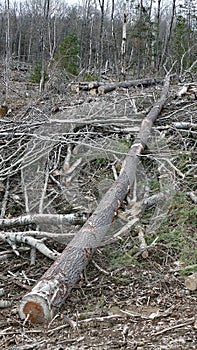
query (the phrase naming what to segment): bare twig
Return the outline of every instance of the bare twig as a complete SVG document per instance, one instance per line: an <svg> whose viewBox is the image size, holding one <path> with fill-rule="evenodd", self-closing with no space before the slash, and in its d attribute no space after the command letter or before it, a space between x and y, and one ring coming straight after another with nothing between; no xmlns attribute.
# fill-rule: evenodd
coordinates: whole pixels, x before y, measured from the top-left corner
<svg viewBox="0 0 197 350"><path fill-rule="evenodd" d="M92 259L92 264L102 273L106 275L110 275L110 272L107 271L102 268L93 260Z"/></svg>
<svg viewBox="0 0 197 350"><path fill-rule="evenodd" d="M161 334L165 333L174 329L181 328L181 327L185 327L185 326L193 324L195 322L195 318L192 318L188 320L183 323L182 323L169 327L166 328L157 332L151 334L151 336L157 336Z"/></svg>

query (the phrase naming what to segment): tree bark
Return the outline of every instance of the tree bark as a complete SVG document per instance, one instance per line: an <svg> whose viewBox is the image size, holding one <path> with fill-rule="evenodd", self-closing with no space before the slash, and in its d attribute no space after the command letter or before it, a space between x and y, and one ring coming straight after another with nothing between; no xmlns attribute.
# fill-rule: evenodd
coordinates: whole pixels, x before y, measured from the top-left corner
<svg viewBox="0 0 197 350"><path fill-rule="evenodd" d="M49 12L50 0L45 0L44 5L44 11L42 31L41 35L42 49L42 56L41 67L41 71L40 88L39 86L40 93L42 93L44 89L45 81L45 71L46 61L45 63L46 57L46 48L47 30L48 18Z"/></svg>
<svg viewBox="0 0 197 350"><path fill-rule="evenodd" d="M146 78L144 79L135 80L129 81L125 81L118 84L118 87L126 88L135 87L143 86L144 87L159 84L163 83L163 78Z"/></svg>
<svg viewBox="0 0 197 350"><path fill-rule="evenodd" d="M101 77L101 73L103 61L103 42L104 26L104 0L99 0L99 3L101 11L101 16L100 31L99 48L99 78Z"/></svg>
<svg viewBox="0 0 197 350"><path fill-rule="evenodd" d="M9 93L10 75L10 62L11 56L10 39L10 1L8 0L5 1L6 20L6 49L5 66L5 78L6 94L6 98L8 98Z"/></svg>
<svg viewBox="0 0 197 350"><path fill-rule="evenodd" d="M144 86L142 87L147 87L152 85L161 84L164 82L163 78L145 78L143 79L135 80L119 82L120 83L112 83L106 84L102 82L89 82L91 83L85 82L81 82L77 84L75 83L70 86L72 92L79 92L80 90L85 91L92 91L90 90L95 89L97 90L99 94L104 94L115 90L118 88L125 88L127 89L131 87L139 87Z"/></svg>
<svg viewBox="0 0 197 350"><path fill-rule="evenodd" d="M72 225L82 224L85 220L85 216L82 214L76 213L70 214L63 214L65 215L57 214L29 214L10 219L6 218L0 219L0 228L3 229L7 227L18 226L23 226L35 224L37 225L42 224L60 225L68 223Z"/></svg>
<svg viewBox="0 0 197 350"><path fill-rule="evenodd" d="M81 273L91 259L96 249L101 243L113 220L122 202L133 185L135 180L138 156L144 149L147 143L153 124L160 113L167 97L170 79L167 77L159 100L154 105L143 121L139 132L130 150L123 163L121 171L118 178L104 196L97 208L53 264L46 272L28 294L25 295L21 302L19 310L20 316L23 319L27 317L30 321L37 323L46 322L50 320L58 309L64 302L73 287L79 278Z"/></svg>
<svg viewBox="0 0 197 350"><path fill-rule="evenodd" d="M123 76L123 77L125 81L126 75L126 38L127 20L126 5L126 1L124 1L123 4L123 19L122 36L121 53L121 65L122 67L121 72Z"/></svg>
<svg viewBox="0 0 197 350"><path fill-rule="evenodd" d="M116 74L118 79L119 77L119 71L117 62L118 54L117 43L115 31L114 20L114 0L112 0L111 17L111 25L112 41L113 39L112 45L113 49L114 63Z"/></svg>

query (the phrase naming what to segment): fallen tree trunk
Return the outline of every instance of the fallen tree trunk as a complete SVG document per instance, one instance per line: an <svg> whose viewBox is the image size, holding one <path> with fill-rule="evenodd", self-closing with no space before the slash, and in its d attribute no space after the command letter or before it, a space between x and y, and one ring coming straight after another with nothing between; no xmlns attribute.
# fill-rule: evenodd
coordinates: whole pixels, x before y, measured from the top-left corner
<svg viewBox="0 0 197 350"><path fill-rule="evenodd" d="M121 82L117 84L110 84L100 85L98 88L98 93L100 94L104 94L115 90L118 88L123 88L127 89L131 87L139 87L144 86L142 87L147 87L152 85L161 84L163 83L163 79L161 78L146 78L148 79L143 79L127 81Z"/></svg>
<svg viewBox="0 0 197 350"><path fill-rule="evenodd" d="M91 82L89 83L85 82L75 83L71 84L71 91L74 92L78 92L81 90L86 91L90 91L94 90L100 94L104 94L115 90L119 88L123 88L127 89L131 87L141 87L139 86L147 87L152 85L161 84L163 83L163 78L146 78L144 79L134 80L121 82L117 83L108 83L108 84L101 82Z"/></svg>
<svg viewBox="0 0 197 350"><path fill-rule="evenodd" d="M118 87L127 88L133 87L137 87L141 86L145 87L157 84L159 84L163 83L163 79L161 78L147 78L149 79L144 79L128 81L120 82L118 85Z"/></svg>
<svg viewBox="0 0 197 350"><path fill-rule="evenodd" d="M27 317L30 321L38 323L49 321L57 310L63 303L71 290L79 278L81 273L91 259L93 254L108 230L122 202L133 185L135 180L138 156L143 150L146 145L153 124L160 113L166 99L168 91L170 78L167 77L159 100L154 105L143 121L139 132L130 150L123 163L120 175L105 195L92 215L86 222L57 259L41 278L29 293L25 295L21 302L19 310L20 316L23 319Z"/></svg>

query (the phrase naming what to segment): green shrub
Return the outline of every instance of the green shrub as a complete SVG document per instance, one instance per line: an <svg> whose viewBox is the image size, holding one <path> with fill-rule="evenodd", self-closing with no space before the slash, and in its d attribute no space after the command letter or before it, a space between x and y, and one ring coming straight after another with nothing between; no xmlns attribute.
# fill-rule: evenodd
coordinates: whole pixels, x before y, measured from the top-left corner
<svg viewBox="0 0 197 350"><path fill-rule="evenodd" d="M93 81L98 81L98 76L96 75L94 75L86 73L84 77L84 81L90 82Z"/></svg>
<svg viewBox="0 0 197 350"><path fill-rule="evenodd" d="M80 49L79 40L76 34L68 34L64 39L61 43L60 43L58 52L56 56L56 60L60 61L59 62L60 67L66 69L67 72L73 74L73 75L77 75L78 73L80 61L79 55L80 53Z"/></svg>

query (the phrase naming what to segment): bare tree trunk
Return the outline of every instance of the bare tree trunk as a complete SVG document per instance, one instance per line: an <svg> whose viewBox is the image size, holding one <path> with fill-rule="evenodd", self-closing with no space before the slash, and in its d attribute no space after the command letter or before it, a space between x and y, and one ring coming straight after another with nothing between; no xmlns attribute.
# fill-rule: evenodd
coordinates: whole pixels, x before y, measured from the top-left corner
<svg viewBox="0 0 197 350"><path fill-rule="evenodd" d="M137 76L139 80L141 73L141 69L143 60L142 53L142 34L141 34L143 22L143 15L142 17L143 11L142 12L143 6L143 0L140 0L140 7L139 22L138 35L139 43L137 47Z"/></svg>
<svg viewBox="0 0 197 350"><path fill-rule="evenodd" d="M170 78L167 77L159 100L154 105L143 121L139 132L129 152L124 161L119 178L114 183L104 196L97 208L92 215L71 241L59 257L28 294L22 299L19 310L20 315L22 319L27 318L31 321L37 323L46 322L50 320L58 309L64 302L73 287L79 278L81 273L91 259L94 252L101 242L109 228L122 202L125 198L128 192L133 186L135 180L138 157L140 153L144 150L151 132L153 124L160 113L163 106L166 100L168 91Z"/></svg>
<svg viewBox="0 0 197 350"><path fill-rule="evenodd" d="M146 71L151 69L152 72L153 64L153 60L152 43L153 45L152 32L153 30L151 18L152 14L153 6L153 0L151 0L150 3L149 8L147 12L148 20L147 38L147 40L145 44L145 53L146 51L145 61Z"/></svg>
<svg viewBox="0 0 197 350"><path fill-rule="evenodd" d="M169 45L171 39L172 33L173 24L175 17L176 4L176 0L173 0L172 7L172 13L170 22L170 26L168 35L165 42L162 55L159 67L160 69L163 64L165 59L166 54L168 53Z"/></svg>
<svg viewBox="0 0 197 350"><path fill-rule="evenodd" d="M57 44L56 43L56 26L57 18L55 14L53 25L53 39L52 37L50 25L50 23L48 20L48 31L49 47L50 61L53 61L56 48Z"/></svg>
<svg viewBox="0 0 197 350"><path fill-rule="evenodd" d="M17 53L18 59L20 62L21 56L21 47L22 31L22 22L21 24L22 20L22 5L20 2L20 6L19 19L19 35L18 44Z"/></svg>
<svg viewBox="0 0 197 350"><path fill-rule="evenodd" d="M27 60L29 63L31 60L31 52L32 44L33 28L33 18L31 18L30 29L30 33L28 45Z"/></svg>
<svg viewBox="0 0 197 350"><path fill-rule="evenodd" d="M49 12L50 0L45 0L44 5L44 20L42 32L42 55L41 72L40 86L39 90L41 94L42 93L44 89L45 79L45 68L46 64L45 62L46 44L46 39L47 25Z"/></svg>
<svg viewBox="0 0 197 350"><path fill-rule="evenodd" d="M115 32L114 23L114 0L112 0L111 18L111 27L113 43L112 45L113 49L114 62L116 74L118 79L119 76L119 71L117 61L118 56L117 53L118 52L117 48L117 44Z"/></svg>
<svg viewBox="0 0 197 350"><path fill-rule="evenodd" d="M93 29L94 19L92 16L91 23L90 35L89 50L89 57L88 68L89 72L91 70L92 60L92 49L93 37L92 33L93 35Z"/></svg>
<svg viewBox="0 0 197 350"><path fill-rule="evenodd" d="M101 78L101 73L103 61L103 36L104 20L104 0L99 0L99 2L101 10L101 17L100 32L99 49L99 79Z"/></svg>
<svg viewBox="0 0 197 350"><path fill-rule="evenodd" d="M10 72L10 35L10 2L9 0L5 0L6 19L7 24L6 31L6 50L5 67L5 78L6 94L6 98L7 98L9 94L9 90Z"/></svg>
<svg viewBox="0 0 197 350"><path fill-rule="evenodd" d="M126 34L127 20L126 5L126 1L124 1L123 6L123 19L122 36L121 53L121 63L122 67L121 72L125 81L126 77Z"/></svg>
<svg viewBox="0 0 197 350"><path fill-rule="evenodd" d="M161 44L159 39L160 35L160 23L161 7L161 0L158 0L157 11L157 27L156 42L156 46L155 63L155 69L156 67L158 71L159 66L159 62L161 58L161 54L160 50Z"/></svg>

